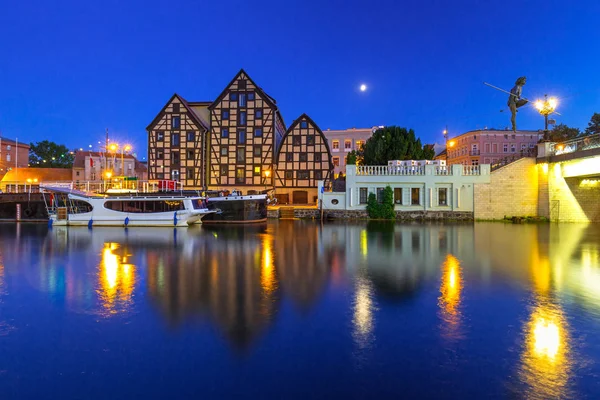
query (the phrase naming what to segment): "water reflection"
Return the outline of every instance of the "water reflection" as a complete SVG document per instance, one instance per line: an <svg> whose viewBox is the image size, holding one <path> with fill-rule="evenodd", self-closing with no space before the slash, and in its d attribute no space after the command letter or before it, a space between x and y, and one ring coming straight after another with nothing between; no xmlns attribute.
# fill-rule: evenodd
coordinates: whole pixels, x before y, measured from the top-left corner
<svg viewBox="0 0 600 400"><path fill-rule="evenodd" d="M117 243L108 242L104 244L98 269L98 295L103 306L111 315L120 311L127 311L132 302L132 297L135 286L135 265L128 263L129 254L126 247L122 247Z"/></svg>
<svg viewBox="0 0 600 400"><path fill-rule="evenodd" d="M366 276L361 276L356 280L355 294L353 304L353 336L358 348L362 350L368 348L374 339L372 334L374 326L373 315L375 310L373 298L374 296L372 285Z"/></svg>
<svg viewBox="0 0 600 400"><path fill-rule="evenodd" d="M449 338L455 338L459 337L459 331L461 316L460 306L463 283L461 267L459 260L449 253L442 264L442 274L440 288L439 305L441 312L441 318L444 323L443 330L443 335Z"/></svg>
<svg viewBox="0 0 600 400"><path fill-rule="evenodd" d="M531 315L524 328L524 350L521 358L520 379L528 388L528 398L548 399L553 398L570 398L568 384L572 368L572 364L570 351L568 326L564 315L561 309L551 298L544 296L539 296L531 308Z"/></svg>

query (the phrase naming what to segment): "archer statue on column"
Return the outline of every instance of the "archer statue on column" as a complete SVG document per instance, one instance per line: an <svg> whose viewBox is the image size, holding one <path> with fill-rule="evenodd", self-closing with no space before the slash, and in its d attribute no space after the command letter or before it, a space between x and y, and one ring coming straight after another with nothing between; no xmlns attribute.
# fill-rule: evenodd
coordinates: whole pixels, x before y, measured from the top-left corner
<svg viewBox="0 0 600 400"><path fill-rule="evenodd" d="M519 108L527 104L528 100L524 98L521 98L522 88L526 82L526 77L523 76L518 78L515 83L515 86L511 89L507 104L511 112L511 116L512 130L516 132L516 114Z"/></svg>

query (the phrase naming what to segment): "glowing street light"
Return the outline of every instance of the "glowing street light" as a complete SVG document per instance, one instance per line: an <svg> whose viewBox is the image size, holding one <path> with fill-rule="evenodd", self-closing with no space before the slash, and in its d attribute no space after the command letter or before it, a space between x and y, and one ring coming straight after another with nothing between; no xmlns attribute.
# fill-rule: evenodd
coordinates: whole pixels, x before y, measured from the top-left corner
<svg viewBox="0 0 600 400"><path fill-rule="evenodd" d="M546 94L543 101L539 99L535 101L534 106L540 114L544 116L545 124L545 140L549 139L548 138L548 116L554 113L558 103L557 98L553 97L548 98Z"/></svg>

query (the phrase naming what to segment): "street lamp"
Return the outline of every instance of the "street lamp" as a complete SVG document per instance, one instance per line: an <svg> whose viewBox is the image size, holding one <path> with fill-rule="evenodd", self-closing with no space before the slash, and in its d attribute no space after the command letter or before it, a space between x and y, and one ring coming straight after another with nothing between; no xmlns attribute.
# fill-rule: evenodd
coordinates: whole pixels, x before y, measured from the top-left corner
<svg viewBox="0 0 600 400"><path fill-rule="evenodd" d="M266 191L267 187L268 180L271 174L271 171L269 170L264 170L263 172L266 179L265 180L265 189Z"/></svg>
<svg viewBox="0 0 600 400"><path fill-rule="evenodd" d="M545 100L536 100L534 104L535 108L537 109L540 114L544 116L545 125L544 134L544 140L548 141L548 116L554 113L558 103L557 98L553 97L548 98L546 93L544 99Z"/></svg>
<svg viewBox="0 0 600 400"><path fill-rule="evenodd" d="M444 140L445 138L446 156L446 164L448 161L448 131L446 126L446 129L443 130Z"/></svg>

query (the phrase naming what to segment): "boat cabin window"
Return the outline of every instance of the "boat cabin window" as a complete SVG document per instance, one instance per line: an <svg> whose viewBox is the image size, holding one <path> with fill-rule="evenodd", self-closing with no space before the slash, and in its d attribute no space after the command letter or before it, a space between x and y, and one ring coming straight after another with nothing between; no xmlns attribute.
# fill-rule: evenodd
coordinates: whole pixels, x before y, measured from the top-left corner
<svg viewBox="0 0 600 400"><path fill-rule="evenodd" d="M207 204L205 200L199 199L194 199L193 201L192 199L193 208L197 210L198 209L205 209L207 208Z"/></svg>
<svg viewBox="0 0 600 400"><path fill-rule="evenodd" d="M105 208L115 211L130 213L148 213L171 212L185 209L184 205L182 200L144 200L142 201L116 200L114 201L107 201L105 204Z"/></svg>

